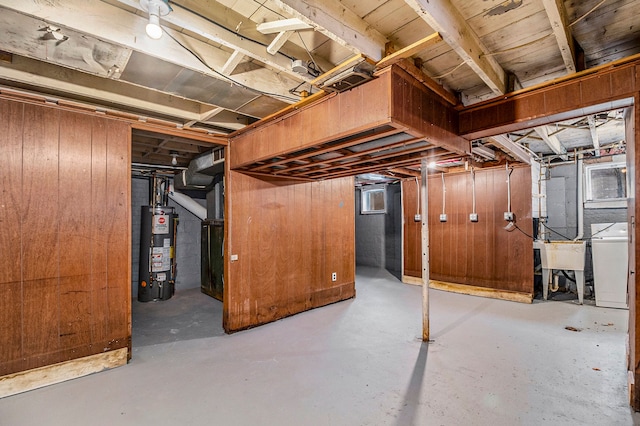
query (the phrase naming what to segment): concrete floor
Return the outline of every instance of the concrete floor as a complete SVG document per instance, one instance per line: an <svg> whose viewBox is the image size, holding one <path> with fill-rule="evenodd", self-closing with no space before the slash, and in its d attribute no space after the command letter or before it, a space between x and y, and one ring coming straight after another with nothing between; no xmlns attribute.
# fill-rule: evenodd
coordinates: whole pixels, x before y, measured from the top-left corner
<svg viewBox="0 0 640 426"><path fill-rule="evenodd" d="M492 425L632 425L640 419L628 408L625 363L625 336L627 328L627 311L576 305L571 302L537 302L530 305L431 291L431 343L421 343L421 288L402 284L385 270L358 267L356 299L307 312L261 327L230 335L221 334L219 312L211 314L212 325L203 313L190 314L189 302L219 310L219 302L192 291L160 303L134 307L133 359L127 366L0 400L0 425ZM582 330L568 332L566 325Z"/></svg>

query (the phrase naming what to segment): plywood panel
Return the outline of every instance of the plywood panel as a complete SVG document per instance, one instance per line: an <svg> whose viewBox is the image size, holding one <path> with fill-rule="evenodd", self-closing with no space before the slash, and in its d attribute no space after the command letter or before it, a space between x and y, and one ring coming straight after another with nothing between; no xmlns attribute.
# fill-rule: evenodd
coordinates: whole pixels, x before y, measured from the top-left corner
<svg viewBox="0 0 640 426"><path fill-rule="evenodd" d="M107 150L107 121L99 118L93 118L91 132L91 206L90 229L91 259L91 277L90 281L91 303L91 342L100 342L108 339L107 331L108 327L107 264L108 252L108 232L107 223L110 213L107 203L107 164L106 160Z"/></svg>
<svg viewBox="0 0 640 426"><path fill-rule="evenodd" d="M640 86L639 77L634 71L640 60L637 59L629 62L622 61L616 65L587 70L553 82L553 84L525 90L467 107L459 112L460 125L459 133L469 140L528 128L537 125L574 118L584 115L585 111L578 109L602 104L602 111L629 106L631 102L618 102L615 106L607 103L633 97ZM591 108L588 113L595 113L601 110ZM544 105L540 100L540 96L544 96ZM575 104L579 96L580 104Z"/></svg>
<svg viewBox="0 0 640 426"><path fill-rule="evenodd" d="M52 107L0 100L0 137L7 148L7 165L2 170L2 177L8 186L3 187L3 231L0 235L0 251L8 247L12 251L3 254L3 277L12 277L16 280L9 283L1 282L3 296L0 303L0 319L5 326L0 329L0 374L8 374L128 346L130 335L129 319L130 311L130 189L130 128L124 122L72 112ZM11 200L11 208L7 209L5 200ZM10 232L5 232L5 225L9 225Z"/></svg>
<svg viewBox="0 0 640 426"><path fill-rule="evenodd" d="M0 323L4 325L0 329L0 376L4 375L16 370L15 362L20 363L22 352L22 308L23 302L21 281L11 283L0 283L0 291L2 295L0 299Z"/></svg>
<svg viewBox="0 0 640 426"><path fill-rule="evenodd" d="M22 206L22 166L23 162L22 139L24 120L24 108L23 104L0 99L0 146L2 147L3 165L0 169L0 180L2 184L0 188L0 224L2 228L0 236L0 283L10 283L20 282L22 277L21 264L21 228ZM5 310L10 308L1 305Z"/></svg>
<svg viewBox="0 0 640 426"><path fill-rule="evenodd" d="M131 300L130 293L131 257L131 247L130 240L131 236L130 185L131 180L130 175L131 132L127 124L122 122L108 123L106 162L107 168L107 184L106 203L107 213L106 226L108 230L107 255L107 287L109 322L108 333L109 339L118 340L121 345L123 340L130 339L131 334L130 319Z"/></svg>
<svg viewBox="0 0 640 426"><path fill-rule="evenodd" d="M58 213L59 185L58 181L59 157L59 148L58 144L60 120L58 111L45 109L34 105L26 104L24 110L25 125L23 136L22 226L22 252L25 257L23 264L23 279L27 281L54 277L59 275L59 235L58 231L59 221Z"/></svg>
<svg viewBox="0 0 640 426"><path fill-rule="evenodd" d="M439 222L439 216L443 210L443 188L441 175L434 175L429 178L430 274L432 280L529 294L533 294L533 248L531 238L525 235L532 233L530 174L528 167L516 167L512 173L512 195L512 209L516 215L516 222L521 231L506 232L502 213L507 209L506 169L502 168L476 170L476 210L479 216L479 222L469 222L469 215L472 211L471 173L467 172L445 174L446 199L445 208L447 222ZM420 248L405 231L405 266L408 259L419 258ZM411 180L403 183L403 202L405 206L416 203L412 198ZM420 233L414 232L416 241Z"/></svg>
<svg viewBox="0 0 640 426"><path fill-rule="evenodd" d="M228 332L266 323L289 315L354 296L355 264L353 178L347 178L314 183L297 183L279 179L267 180L259 179L231 171L228 181L226 201L230 216L228 235L231 254L239 257L227 265L229 272L225 284L224 327ZM331 272L336 272L338 280L331 282Z"/></svg>
<svg viewBox="0 0 640 426"><path fill-rule="evenodd" d="M419 189L417 179L408 179L401 182L403 216L403 275L413 277L421 277L421 223L414 220L416 214L420 212L418 204L418 198L417 193Z"/></svg>

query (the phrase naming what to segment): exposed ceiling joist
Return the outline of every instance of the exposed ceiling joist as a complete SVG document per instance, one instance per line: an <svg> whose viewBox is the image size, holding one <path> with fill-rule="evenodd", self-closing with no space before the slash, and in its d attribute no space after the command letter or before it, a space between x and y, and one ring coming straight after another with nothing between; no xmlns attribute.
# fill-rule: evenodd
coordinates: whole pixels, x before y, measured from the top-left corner
<svg viewBox="0 0 640 426"><path fill-rule="evenodd" d="M576 72L573 38L569 25L569 21L564 6L563 1L559 0L542 0L546 12L549 18L553 32L559 47L566 68L569 74Z"/></svg>
<svg viewBox="0 0 640 426"><path fill-rule="evenodd" d="M484 82L495 94L502 95L506 90L506 79L504 70L492 56L488 56L488 51L474 32L468 25L460 13L449 0L405 0L426 23L441 35L443 39Z"/></svg>
<svg viewBox="0 0 640 426"><path fill-rule="evenodd" d="M285 31L295 31L314 28L312 26L301 20L297 18L293 18L289 19L286 19L262 23L257 26L257 30L263 34L267 34L278 33Z"/></svg>
<svg viewBox="0 0 640 426"><path fill-rule="evenodd" d="M591 115L587 117L592 141L594 148L594 155L599 158L600 155L600 144L599 137L597 131L595 116Z"/></svg>
<svg viewBox="0 0 640 426"><path fill-rule="evenodd" d="M46 22L63 27L71 28L80 33L89 34L97 39L162 59L185 68L197 71L214 78L223 79L204 65L195 57L168 37L164 37L160 40L153 40L145 35L145 27L148 21L145 17L105 2L87 2L83 0L66 0L62 2L17 2L9 0L0 0L0 6L28 16L46 16ZM262 91L290 97L289 89L301 81L299 75L290 70L290 60L282 55L282 67L288 64L289 72L277 79L273 79L273 73L267 70L237 75L233 79L244 85ZM204 62L213 67L221 67L228 58L228 52L182 33L178 35L183 43L196 52ZM136 9L140 6L137 1L123 0L122 4L132 4ZM266 52L266 48L262 46L265 57L275 58Z"/></svg>
<svg viewBox="0 0 640 426"><path fill-rule="evenodd" d="M143 90L126 83L120 83L119 87L114 87L114 82L87 74L66 69L66 79L61 79L59 69L53 65L22 58L16 58L12 67L0 67L0 73L4 79L36 87L43 88L53 93L64 92L67 96L92 99L96 102L119 105L122 109L155 111L158 115L169 116L183 121L200 120L199 104L160 92L145 92L146 96L137 96Z"/></svg>
<svg viewBox="0 0 640 426"><path fill-rule="evenodd" d="M317 31L325 35L339 44L351 50L355 53L362 53L376 61L381 59L387 41L386 37L374 29L367 23L336 0L273 0L283 10L298 19L310 25Z"/></svg>
<svg viewBox="0 0 640 426"><path fill-rule="evenodd" d="M295 32L293 31L282 31L274 38L267 48L267 52L272 55L275 55L282 47L286 42L290 36Z"/></svg>
<svg viewBox="0 0 640 426"><path fill-rule="evenodd" d="M514 157L514 158L527 164L531 164L531 154L525 150L522 146L512 141L508 136L504 135L497 135L492 137L488 138L489 142L490 142L503 149Z"/></svg>
<svg viewBox="0 0 640 426"><path fill-rule="evenodd" d="M568 160L567 152L565 147L562 144L557 137L550 132L548 126L540 126L535 128L536 132L543 140L555 154L559 155L564 161Z"/></svg>
<svg viewBox="0 0 640 426"><path fill-rule="evenodd" d="M220 113L224 111L225 109L221 107L216 107L212 109L201 114L198 120L192 120L187 122L182 126L186 128L187 128L191 127L197 123L200 122L204 122L209 120Z"/></svg>
<svg viewBox="0 0 640 426"><path fill-rule="evenodd" d="M310 80L310 78L302 76L291 69L291 60L287 57L281 54L269 54L265 46L243 37L236 33L215 24L199 16L179 7L174 7L172 12L162 17L162 21L170 23L178 27L183 28L216 43L239 52L258 61L275 70L282 72L298 79ZM117 0L126 5L141 10L142 9L138 1L134 0Z"/></svg>
<svg viewBox="0 0 640 426"><path fill-rule="evenodd" d="M244 54L236 50L230 55L230 56L226 63L221 69L221 73L228 76L232 74L233 70L241 63L245 56Z"/></svg>
<svg viewBox="0 0 640 426"><path fill-rule="evenodd" d="M407 58L422 51L429 47L434 45L442 41L442 37L437 32L417 41L410 45L387 56L382 59L376 64L377 68L383 68L393 64L405 58Z"/></svg>

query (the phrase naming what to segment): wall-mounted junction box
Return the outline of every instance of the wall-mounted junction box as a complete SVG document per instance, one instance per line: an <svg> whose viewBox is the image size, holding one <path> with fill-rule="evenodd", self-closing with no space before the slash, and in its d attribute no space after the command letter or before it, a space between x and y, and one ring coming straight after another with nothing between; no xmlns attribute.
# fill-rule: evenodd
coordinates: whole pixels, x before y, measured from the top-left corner
<svg viewBox="0 0 640 426"><path fill-rule="evenodd" d="M506 221L513 222L515 217L513 212L504 212L504 220Z"/></svg>
<svg viewBox="0 0 640 426"><path fill-rule="evenodd" d="M439 218L440 222L446 222L447 220L447 214L440 214Z"/></svg>
<svg viewBox="0 0 640 426"><path fill-rule="evenodd" d="M416 214L414 217L414 221L417 222L421 222L421 216L420 214Z"/></svg>
<svg viewBox="0 0 640 426"><path fill-rule="evenodd" d="M476 213L471 213L469 216L469 220L472 222L478 222L478 214Z"/></svg>

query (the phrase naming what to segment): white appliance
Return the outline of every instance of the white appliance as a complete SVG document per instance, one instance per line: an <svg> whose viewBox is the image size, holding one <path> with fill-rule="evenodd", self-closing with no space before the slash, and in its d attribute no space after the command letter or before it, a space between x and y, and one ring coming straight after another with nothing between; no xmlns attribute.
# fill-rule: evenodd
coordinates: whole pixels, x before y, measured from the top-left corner
<svg viewBox="0 0 640 426"><path fill-rule="evenodd" d="M628 259L628 234L627 223L600 223L591 225L592 239L592 250L594 283L596 302L596 306L628 309L627 294Z"/></svg>

